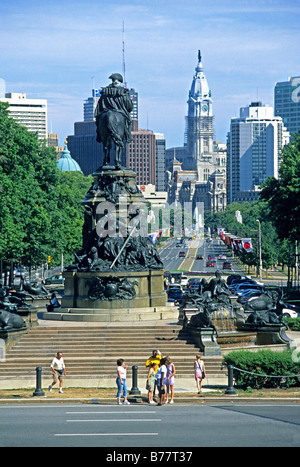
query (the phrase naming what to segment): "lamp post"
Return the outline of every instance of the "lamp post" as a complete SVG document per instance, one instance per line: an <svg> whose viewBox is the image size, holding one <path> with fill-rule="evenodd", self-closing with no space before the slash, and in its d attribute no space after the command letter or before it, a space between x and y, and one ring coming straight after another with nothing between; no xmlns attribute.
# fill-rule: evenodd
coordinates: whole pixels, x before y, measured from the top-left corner
<svg viewBox="0 0 300 467"><path fill-rule="evenodd" d="M262 279L262 250L261 233L261 224L260 220L256 219L256 223L257 221L259 225L259 232L258 230L259 238L259 262L260 278L260 282Z"/></svg>

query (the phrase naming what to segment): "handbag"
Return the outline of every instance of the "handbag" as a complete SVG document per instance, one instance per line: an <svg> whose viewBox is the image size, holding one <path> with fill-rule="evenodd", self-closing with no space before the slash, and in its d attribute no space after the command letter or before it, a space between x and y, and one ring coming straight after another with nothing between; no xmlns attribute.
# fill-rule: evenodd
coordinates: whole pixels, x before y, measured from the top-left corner
<svg viewBox="0 0 300 467"><path fill-rule="evenodd" d="M146 381L146 388L145 386L146 390L151 391L151 386L149 385L148 378Z"/></svg>

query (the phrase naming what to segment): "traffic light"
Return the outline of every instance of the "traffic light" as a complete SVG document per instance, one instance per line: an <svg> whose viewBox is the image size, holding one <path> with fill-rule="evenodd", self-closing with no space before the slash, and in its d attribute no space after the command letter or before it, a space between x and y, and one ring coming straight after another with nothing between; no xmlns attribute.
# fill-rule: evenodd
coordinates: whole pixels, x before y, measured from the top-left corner
<svg viewBox="0 0 300 467"><path fill-rule="evenodd" d="M52 262L51 261L51 256L48 256L48 263Z"/></svg>

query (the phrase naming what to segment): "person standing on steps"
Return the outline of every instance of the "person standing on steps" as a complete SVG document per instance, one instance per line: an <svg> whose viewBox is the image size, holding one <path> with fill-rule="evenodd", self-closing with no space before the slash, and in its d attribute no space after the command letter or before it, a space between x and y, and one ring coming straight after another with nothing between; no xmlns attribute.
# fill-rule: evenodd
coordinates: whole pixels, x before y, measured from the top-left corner
<svg viewBox="0 0 300 467"><path fill-rule="evenodd" d="M127 395L128 389L127 391L126 375L128 366L127 365L124 360L125 359L118 359L117 362L117 376L116 381L118 390L117 395L117 404L120 405L121 403L121 395L123 390L124 403L125 405L129 405L130 404L128 400L127 399Z"/></svg>
<svg viewBox="0 0 300 467"><path fill-rule="evenodd" d="M53 381L51 385L49 385L49 392L51 392L54 385L59 381L59 393L63 393L63 377L66 376L66 370L64 361L61 352L57 352L57 355L53 360L51 364L51 369L53 373Z"/></svg>

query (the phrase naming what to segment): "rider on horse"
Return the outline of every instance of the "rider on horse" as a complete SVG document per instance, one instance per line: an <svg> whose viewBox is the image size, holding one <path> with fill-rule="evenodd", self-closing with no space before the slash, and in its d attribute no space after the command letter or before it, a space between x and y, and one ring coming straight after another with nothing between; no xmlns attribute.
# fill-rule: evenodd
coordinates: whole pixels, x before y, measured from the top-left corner
<svg viewBox="0 0 300 467"><path fill-rule="evenodd" d="M101 96L98 102L95 112L97 131L97 141L104 144L106 147L107 137L116 143L116 147L121 149L123 146L123 139L125 138L126 142L131 142L131 123L130 112L132 111L133 105L132 101L130 98L128 89L120 86L123 81L123 77L118 73L114 73L108 78L112 79L112 83L101 90ZM109 122L106 127L107 132L103 137L101 130L104 125L103 117L106 115L111 115L111 112L116 113L123 116L124 120L124 127L122 128L116 124L112 118L105 119Z"/></svg>

